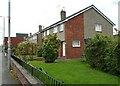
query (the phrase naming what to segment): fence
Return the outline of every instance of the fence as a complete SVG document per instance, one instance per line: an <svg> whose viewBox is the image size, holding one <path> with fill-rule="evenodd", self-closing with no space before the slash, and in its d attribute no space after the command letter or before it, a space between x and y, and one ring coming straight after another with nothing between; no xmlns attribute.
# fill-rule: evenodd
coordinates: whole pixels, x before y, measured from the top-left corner
<svg viewBox="0 0 120 86"><path fill-rule="evenodd" d="M53 86L64 86L65 85L64 82L61 82L48 75L48 74L43 71L42 70L35 67L20 59L16 56L15 55L11 55L12 58L17 62L24 68L33 76L37 78L42 82L43 82L43 84L50 86L50 85Z"/></svg>

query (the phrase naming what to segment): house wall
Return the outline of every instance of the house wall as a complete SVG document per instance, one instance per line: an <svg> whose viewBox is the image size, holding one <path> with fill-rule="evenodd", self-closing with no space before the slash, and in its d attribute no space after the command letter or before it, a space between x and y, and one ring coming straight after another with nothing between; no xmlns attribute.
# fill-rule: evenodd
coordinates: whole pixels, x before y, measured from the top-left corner
<svg viewBox="0 0 120 86"><path fill-rule="evenodd" d="M102 24L102 32L100 32L104 35L109 35L107 36L111 35L112 37L113 33L113 26L105 19L97 12L93 9L91 9L87 11L84 13L84 37L86 38L90 38L94 36L94 35L98 33L95 31L95 25L96 23L101 24Z"/></svg>
<svg viewBox="0 0 120 86"><path fill-rule="evenodd" d="M59 31L60 25L58 25L57 28L57 33L56 33L58 37L61 41L64 41L65 40L64 31L63 29L63 31ZM47 37L47 29L46 31L42 32L42 38ZM55 34L53 32L53 28L49 29L49 34ZM45 36L44 37L44 32L45 32Z"/></svg>
<svg viewBox="0 0 120 86"><path fill-rule="evenodd" d="M79 57L83 54L84 48L84 15L82 14L80 15L79 15L69 20L65 23L65 35L66 49L66 58L68 59L77 58L81 58ZM80 42L80 47L72 47L72 42L76 40L79 40Z"/></svg>
<svg viewBox="0 0 120 86"><path fill-rule="evenodd" d="M24 37L20 36L21 37L11 37L11 47L16 47L20 42L24 41ZM5 37L4 43L6 47L8 45L7 41L8 43L8 37Z"/></svg>
<svg viewBox="0 0 120 86"><path fill-rule="evenodd" d="M50 30L49 28L49 33L52 34L53 34L53 28L51 28Z"/></svg>
<svg viewBox="0 0 120 86"><path fill-rule="evenodd" d="M65 27L63 31L60 31L60 27L61 28L59 24L58 28L59 26L57 34L58 38L62 41L65 41Z"/></svg>

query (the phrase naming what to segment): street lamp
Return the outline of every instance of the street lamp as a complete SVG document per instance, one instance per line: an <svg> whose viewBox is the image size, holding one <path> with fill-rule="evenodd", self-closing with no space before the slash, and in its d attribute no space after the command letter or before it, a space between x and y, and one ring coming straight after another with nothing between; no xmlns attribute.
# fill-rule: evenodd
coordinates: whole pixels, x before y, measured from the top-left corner
<svg viewBox="0 0 120 86"><path fill-rule="evenodd" d="M11 7L10 0L8 0L8 69L11 70L11 49L10 42L11 44L10 33L10 9Z"/></svg>

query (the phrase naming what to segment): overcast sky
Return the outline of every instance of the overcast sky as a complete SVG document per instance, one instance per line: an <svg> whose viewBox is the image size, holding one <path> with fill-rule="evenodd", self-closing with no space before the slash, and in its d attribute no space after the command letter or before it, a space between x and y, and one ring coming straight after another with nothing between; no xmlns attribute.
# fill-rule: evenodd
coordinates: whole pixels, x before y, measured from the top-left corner
<svg viewBox="0 0 120 86"><path fill-rule="evenodd" d="M15 36L17 32L18 33L30 33L30 32L34 33L38 31L38 25L44 25L42 26L46 27L60 20L60 12L63 7L65 7L66 12L67 16L68 16L93 4L94 5L101 11L110 19L116 24L116 27L118 27L118 1L120 1L120 0L11 0L11 36ZM8 24L8 5L8 0L0 0L0 16L5 16L6 23L5 36L8 36L7 26ZM0 17L0 39L2 38L3 28L3 18Z"/></svg>

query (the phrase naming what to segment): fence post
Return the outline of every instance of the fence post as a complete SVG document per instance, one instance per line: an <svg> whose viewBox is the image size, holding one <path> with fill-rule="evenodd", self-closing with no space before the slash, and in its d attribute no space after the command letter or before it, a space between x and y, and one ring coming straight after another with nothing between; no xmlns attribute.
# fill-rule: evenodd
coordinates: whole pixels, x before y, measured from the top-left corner
<svg viewBox="0 0 120 86"><path fill-rule="evenodd" d="M33 75L33 67L31 65L32 69L32 77Z"/></svg>

